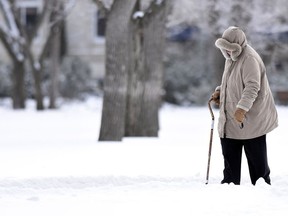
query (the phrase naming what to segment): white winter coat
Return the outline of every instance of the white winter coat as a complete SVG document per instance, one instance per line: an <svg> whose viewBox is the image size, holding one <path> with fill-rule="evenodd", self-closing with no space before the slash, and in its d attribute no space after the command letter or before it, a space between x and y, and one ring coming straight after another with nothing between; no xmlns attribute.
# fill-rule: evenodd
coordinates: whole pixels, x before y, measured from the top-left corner
<svg viewBox="0 0 288 216"><path fill-rule="evenodd" d="M273 97L271 92L266 74L265 66L261 58L255 50L251 46L247 45L246 37L243 31L237 27L230 27L223 33L222 37L217 40L215 44L221 51L226 59L224 71L221 86L217 87L220 89L220 112L218 126L219 135L223 138L223 137L235 139L250 139L258 137L268 133L278 126L278 119ZM239 125L234 118L234 115L236 108L240 108L246 111L245 119L243 124L245 126L241 129ZM231 57L227 54L226 50L231 51L232 52Z"/></svg>

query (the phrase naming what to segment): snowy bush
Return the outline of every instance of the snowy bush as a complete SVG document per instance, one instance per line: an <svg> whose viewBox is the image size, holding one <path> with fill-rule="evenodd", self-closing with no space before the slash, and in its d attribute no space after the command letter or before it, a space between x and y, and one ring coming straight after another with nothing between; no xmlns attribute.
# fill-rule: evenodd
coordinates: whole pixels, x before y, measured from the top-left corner
<svg viewBox="0 0 288 216"><path fill-rule="evenodd" d="M164 86L166 94L164 99L168 102L181 105L201 105L206 103L216 85L217 85L214 80L213 70L211 70L211 66L208 60L214 54L208 51L215 48L207 42L207 38L201 33L198 33L185 42L167 42L165 70L165 77Z"/></svg>
<svg viewBox="0 0 288 216"><path fill-rule="evenodd" d="M288 45L287 40L288 38L287 31L280 32L278 30L277 32L266 34L268 33L262 34L252 35L252 39L251 42L253 46L258 51L262 58L266 67L268 77L271 89L274 94L275 100L278 103L284 103L278 97L278 92L288 92L288 85L287 87L288 79Z"/></svg>
<svg viewBox="0 0 288 216"><path fill-rule="evenodd" d="M59 96L64 98L73 99L83 99L88 94L101 95L103 87L103 81L93 77L89 66L77 57L65 57L62 63L59 74ZM0 97L10 97L12 92L11 67L0 63ZM35 98L35 91L34 80L30 66L27 63L25 66L25 93L28 98ZM50 71L50 64L49 60L44 61L42 79L42 88L44 96L47 97L49 96L50 84L50 78L51 80Z"/></svg>
<svg viewBox="0 0 288 216"><path fill-rule="evenodd" d="M76 57L66 57L63 61L61 68L60 77L60 95L65 98L74 99L82 99L88 94L100 94L101 90L100 91L101 82L93 77L90 69L88 65L80 59Z"/></svg>

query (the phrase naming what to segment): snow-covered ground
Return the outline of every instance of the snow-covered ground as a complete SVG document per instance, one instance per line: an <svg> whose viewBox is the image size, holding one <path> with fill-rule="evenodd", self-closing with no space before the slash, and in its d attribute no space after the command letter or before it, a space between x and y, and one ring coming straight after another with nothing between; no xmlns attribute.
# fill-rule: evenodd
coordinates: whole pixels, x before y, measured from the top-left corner
<svg viewBox="0 0 288 216"><path fill-rule="evenodd" d="M7 216L116 216L189 216L193 215L210 216L236 216L240 215L251 216L282 216L288 213L288 159L287 155L288 149L287 133L288 123L288 107L278 107L280 126L267 136L269 161L271 170L272 186L268 186L260 179L254 187L250 183L246 160L244 155L243 162L242 182L240 186L219 184L222 177L223 161L217 131L214 131L214 136L209 184L205 186L205 181L211 120L209 111L207 107L182 108L169 105L164 105L160 112L161 122L160 138L126 138L121 142L98 142L101 111L101 100L92 98L83 104L75 103L67 103L59 110L54 111L48 110L41 112L34 111L33 104L28 104L28 108L23 111L13 111L7 107L6 102L0 101L0 216ZM214 109L216 119L219 113Z"/></svg>

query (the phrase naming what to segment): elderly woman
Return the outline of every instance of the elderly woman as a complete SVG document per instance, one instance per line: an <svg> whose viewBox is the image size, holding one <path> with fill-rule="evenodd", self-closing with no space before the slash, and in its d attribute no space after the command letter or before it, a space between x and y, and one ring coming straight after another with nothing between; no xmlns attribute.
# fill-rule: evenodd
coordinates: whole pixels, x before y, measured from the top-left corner
<svg viewBox="0 0 288 216"><path fill-rule="evenodd" d="M221 38L217 39L215 44L221 51L226 60L222 80L221 86L218 86L212 96L215 103L220 105L220 110L218 126L219 135L221 140L222 151L224 159L224 178L221 183L229 183L240 184L241 172L241 160L243 146L247 158L251 182L254 186L259 178L263 177L267 184L271 184L270 176L270 171L267 159L266 138L266 134L274 129L278 126L278 119L273 97L267 79L265 66L261 58L255 50L247 44L247 40L245 34L240 28L232 26L225 30Z"/></svg>

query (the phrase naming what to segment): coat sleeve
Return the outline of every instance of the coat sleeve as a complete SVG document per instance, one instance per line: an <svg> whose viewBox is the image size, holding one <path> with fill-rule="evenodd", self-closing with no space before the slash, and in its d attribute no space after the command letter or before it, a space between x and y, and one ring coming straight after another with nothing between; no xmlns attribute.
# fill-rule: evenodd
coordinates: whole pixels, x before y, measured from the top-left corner
<svg viewBox="0 0 288 216"><path fill-rule="evenodd" d="M215 89L215 91L221 91L221 86L217 86Z"/></svg>
<svg viewBox="0 0 288 216"><path fill-rule="evenodd" d="M261 76L261 72L259 63L256 58L250 56L243 62L242 73L242 77L243 87L244 87L240 101L238 103L237 108L240 108L248 112L251 108L258 95L259 89L260 91Z"/></svg>

